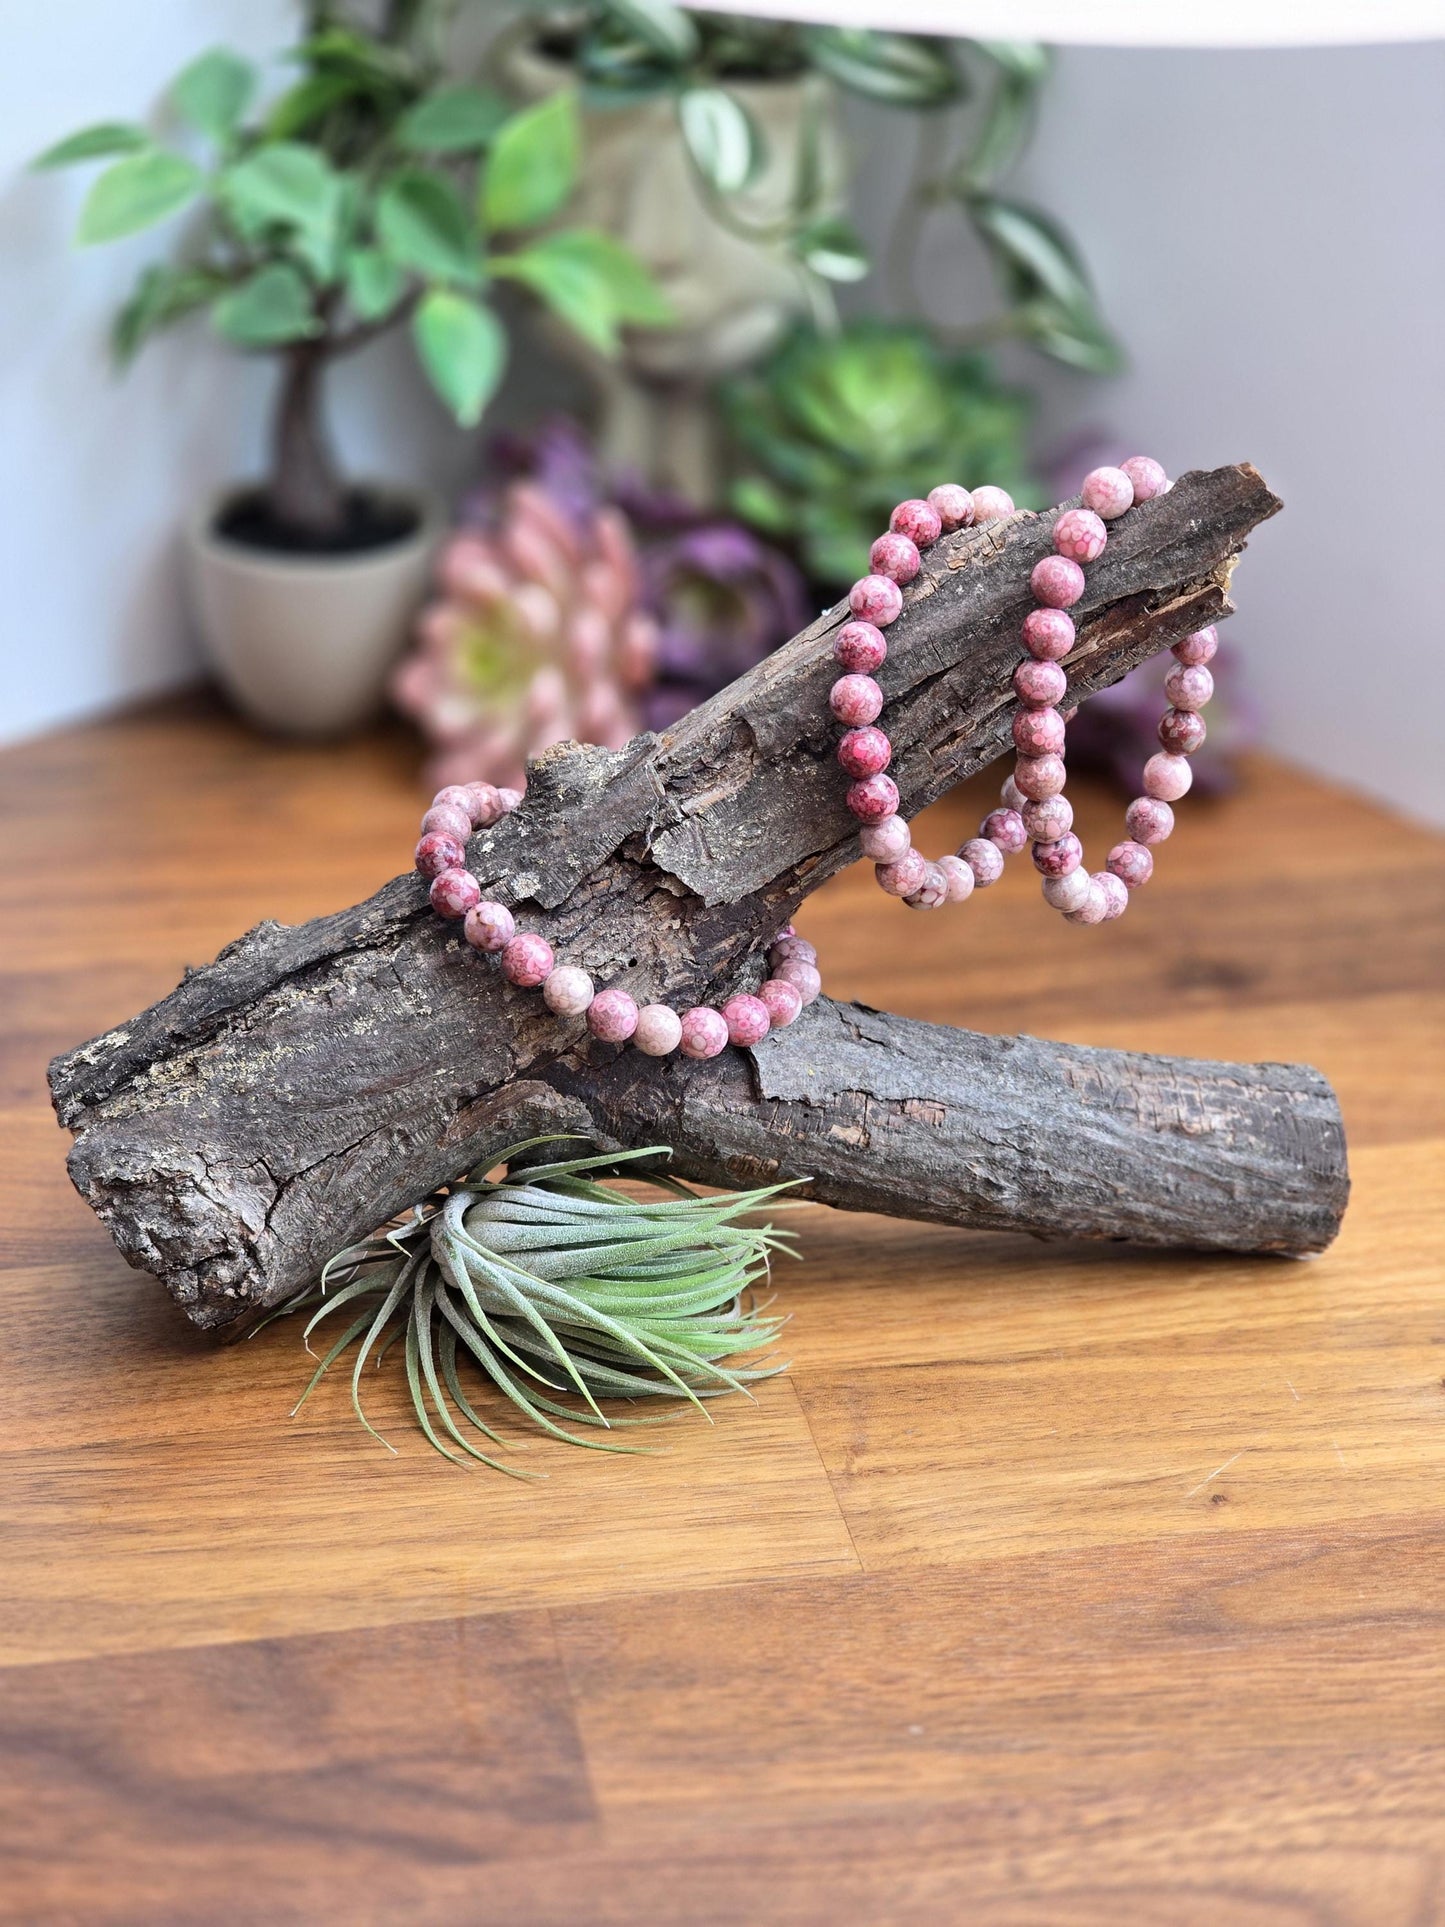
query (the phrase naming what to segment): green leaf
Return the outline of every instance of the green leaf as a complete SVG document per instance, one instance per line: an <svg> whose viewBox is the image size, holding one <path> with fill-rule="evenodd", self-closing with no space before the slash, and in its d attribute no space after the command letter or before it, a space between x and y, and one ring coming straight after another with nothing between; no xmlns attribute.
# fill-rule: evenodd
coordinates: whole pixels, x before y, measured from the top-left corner
<svg viewBox="0 0 1445 1927"><path fill-rule="evenodd" d="M417 102L402 119L395 133L399 144L408 151L422 153L472 152L486 145L509 114L508 106L498 95L470 86L458 86L444 89Z"/></svg>
<svg viewBox="0 0 1445 1927"><path fill-rule="evenodd" d="M762 142L754 121L737 99L722 88L698 87L685 90L678 100L679 121L687 151L701 176L721 194L737 193L755 177L762 159Z"/></svg>
<svg viewBox="0 0 1445 1927"><path fill-rule="evenodd" d="M33 170L49 169L91 160L138 152L151 144L144 128L128 123L97 123L80 130L44 151L30 163Z"/></svg>
<svg viewBox="0 0 1445 1927"><path fill-rule="evenodd" d="M799 235L796 245L799 256L813 272L831 281L848 282L860 280L868 274L871 264L864 245L850 222L837 217L832 217L812 224Z"/></svg>
<svg viewBox="0 0 1445 1927"><path fill-rule="evenodd" d="M826 26L804 29L804 41L816 65L846 89L887 104L914 107L940 106L962 98L965 90L962 76L947 52L947 42L854 28Z"/></svg>
<svg viewBox="0 0 1445 1927"><path fill-rule="evenodd" d="M121 159L99 176L91 188L82 209L76 238L83 244L112 240L147 228L180 210L196 196L203 184L203 175L189 161L161 149L148 149Z"/></svg>
<svg viewBox="0 0 1445 1927"><path fill-rule="evenodd" d="M733 509L745 522L767 534L780 537L790 534L795 521L795 507L790 497L765 477L754 475L740 478L730 488L730 499Z"/></svg>
<svg viewBox="0 0 1445 1927"><path fill-rule="evenodd" d="M975 135L971 148L956 174L956 189L965 196L974 196L987 189L1017 161L1032 131L1039 94L1038 84L1005 71L1001 73Z"/></svg>
<svg viewBox="0 0 1445 1927"><path fill-rule="evenodd" d="M1037 288L1064 305L1091 298L1089 282L1081 260L1070 239L1052 219L1036 209L987 195L972 195L967 204L974 223L1003 266L1019 280L1022 290Z"/></svg>
<svg viewBox="0 0 1445 1927"><path fill-rule="evenodd" d="M354 313L362 321L373 321L389 311L400 299L405 284L403 272L379 249L363 248L352 253L345 263L345 280L347 299Z"/></svg>
<svg viewBox="0 0 1445 1927"><path fill-rule="evenodd" d="M413 319L413 336L420 360L435 390L463 427L477 423L500 380L506 357L506 338L499 322L489 309L449 289L433 289L424 297Z"/></svg>
<svg viewBox="0 0 1445 1927"><path fill-rule="evenodd" d="M250 64L225 48L215 48L200 56L183 70L169 91L173 105L192 126L218 143L225 143L233 133L255 89L257 76Z"/></svg>
<svg viewBox="0 0 1445 1927"><path fill-rule="evenodd" d="M480 215L490 230L512 230L538 224L557 212L573 190L580 159L580 124L575 96L563 90L507 121L499 131L481 178Z"/></svg>
<svg viewBox="0 0 1445 1927"><path fill-rule="evenodd" d="M431 278L475 284L479 278L477 237L458 192L444 177L417 169L408 169L393 176L383 188L376 209L376 232L381 243L394 262Z"/></svg>
<svg viewBox="0 0 1445 1927"><path fill-rule="evenodd" d="M240 235L252 242L260 241L269 229L280 227L293 235L295 249L320 280L328 280L334 272L343 183L322 154L300 143L278 142L257 149L222 175L220 194Z"/></svg>
<svg viewBox="0 0 1445 1927"><path fill-rule="evenodd" d="M493 272L528 286L590 344L608 356L616 352L620 324L665 325L674 317L668 304L637 258L610 237L595 230L577 229L546 236L527 248L492 259Z"/></svg>
<svg viewBox="0 0 1445 1927"><path fill-rule="evenodd" d="M310 289L298 269L278 261L260 269L217 303L214 313L215 326L228 339L240 347L269 348L316 334L321 326L313 311Z"/></svg>
<svg viewBox="0 0 1445 1927"><path fill-rule="evenodd" d="M219 276L206 269L154 265L145 269L130 297L118 313L112 328L111 343L117 366L126 367L145 341L153 334L210 301L225 284Z"/></svg>
<svg viewBox="0 0 1445 1927"><path fill-rule="evenodd" d="M1021 333L1035 348L1063 364L1092 374L1115 374L1126 364L1121 348L1090 301L1071 306L1055 303L1042 297L1017 311Z"/></svg>
<svg viewBox="0 0 1445 1927"><path fill-rule="evenodd" d="M699 39L696 25L684 11L667 0L603 0L603 10L612 16L653 54L673 64L682 65L694 60L699 50Z"/></svg>
<svg viewBox="0 0 1445 1927"><path fill-rule="evenodd" d="M341 102L363 95L366 91L353 76L343 72L310 73L280 96L271 108L265 121L266 138L271 141L288 141L315 128L328 112Z"/></svg>

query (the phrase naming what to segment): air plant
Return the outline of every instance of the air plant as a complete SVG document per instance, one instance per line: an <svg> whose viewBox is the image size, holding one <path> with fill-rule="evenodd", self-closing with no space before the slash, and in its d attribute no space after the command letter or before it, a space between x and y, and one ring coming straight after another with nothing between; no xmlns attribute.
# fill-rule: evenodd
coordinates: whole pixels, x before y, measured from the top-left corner
<svg viewBox="0 0 1445 1927"><path fill-rule="evenodd" d="M517 1163L565 1140L544 1136L513 1145L378 1232L332 1257L317 1286L286 1303L254 1329L286 1313L310 1310L306 1342L326 1318L345 1311L351 1322L320 1359L297 1411L348 1346L357 1346L351 1381L353 1407L364 1428L394 1451L367 1419L361 1403L362 1373L401 1340L414 1415L429 1444L458 1464L459 1452L515 1477L532 1476L475 1445L464 1425L499 1448L505 1443L474 1409L461 1380L464 1363L479 1371L531 1424L568 1443L614 1452L645 1449L598 1435L676 1413L605 1415L598 1400L703 1402L785 1369L756 1359L774 1341L781 1322L755 1298L777 1252L795 1256L786 1233L739 1223L789 1187L781 1184L709 1197L655 1171L640 1175L665 1194L658 1200L597 1181L630 1165L672 1155L666 1145ZM485 1173L505 1163L507 1175L490 1180Z"/></svg>

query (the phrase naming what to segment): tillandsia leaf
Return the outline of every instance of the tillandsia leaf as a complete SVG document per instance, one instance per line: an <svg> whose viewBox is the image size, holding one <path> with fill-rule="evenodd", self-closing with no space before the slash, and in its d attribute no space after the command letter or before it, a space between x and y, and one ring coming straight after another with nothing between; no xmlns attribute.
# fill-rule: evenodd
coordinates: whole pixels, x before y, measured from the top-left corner
<svg viewBox="0 0 1445 1927"><path fill-rule="evenodd" d="M328 1261L317 1286L260 1319L253 1332L286 1312L307 1311L303 1342L338 1311L349 1315L345 1331L324 1351L295 1409L299 1411L343 1352L357 1346L351 1377L352 1406L365 1429L394 1451L361 1409L364 1367L400 1341L414 1420L430 1446L456 1464L470 1459L518 1477L536 1477L479 1448L470 1432L499 1448L505 1443L477 1411L461 1381L464 1356L529 1423L556 1438L591 1449L634 1452L647 1448L594 1434L677 1416L685 1402L707 1416L704 1403L786 1369L766 1355L784 1322L757 1298L776 1254L795 1255L787 1233L739 1221L778 1200L786 1184L708 1197L644 1167L671 1155L666 1145L615 1153L583 1147L586 1141L548 1136L514 1145ZM603 1412L602 1399L652 1407L640 1415ZM576 1156L546 1155L576 1145Z"/></svg>

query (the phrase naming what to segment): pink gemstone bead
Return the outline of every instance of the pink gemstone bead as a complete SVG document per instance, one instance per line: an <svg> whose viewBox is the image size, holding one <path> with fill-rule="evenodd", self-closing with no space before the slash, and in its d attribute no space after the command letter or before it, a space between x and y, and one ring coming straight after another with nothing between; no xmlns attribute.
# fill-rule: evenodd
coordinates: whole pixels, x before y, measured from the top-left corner
<svg viewBox="0 0 1445 1927"><path fill-rule="evenodd" d="M869 574L855 582L848 594L848 605L853 615L878 627L886 627L896 619L902 608L902 592L897 583L882 574Z"/></svg>
<svg viewBox="0 0 1445 1927"><path fill-rule="evenodd" d="M758 996L746 993L738 993L728 999L722 1007L722 1015L727 1026L729 1042L738 1047L748 1047L761 1041L768 1033L771 1023L768 1007Z"/></svg>
<svg viewBox="0 0 1445 1927"><path fill-rule="evenodd" d="M1202 717L1195 712L1171 708L1161 718L1157 732L1162 747L1170 753L1188 755L1197 751L1207 739L1207 727Z"/></svg>
<svg viewBox="0 0 1445 1927"><path fill-rule="evenodd" d="M442 917L451 921L461 921L481 897L480 886L470 872L462 868L452 868L441 871L431 882L429 894L432 907Z"/></svg>
<svg viewBox="0 0 1445 1927"><path fill-rule="evenodd" d="M1013 686L1021 701L1031 707L1050 707L1058 704L1067 691L1067 678L1055 661L1028 658L1019 664L1013 675Z"/></svg>
<svg viewBox="0 0 1445 1927"><path fill-rule="evenodd" d="M919 549L928 547L938 539L942 531L942 520L937 510L929 501L911 497L895 507L890 517L890 530L909 538Z"/></svg>
<svg viewBox="0 0 1445 1927"><path fill-rule="evenodd" d="M875 721L883 708L883 694L880 687L871 677L860 674L847 674L837 680L830 691L829 704L833 716L839 721L850 726L866 725Z"/></svg>
<svg viewBox="0 0 1445 1927"><path fill-rule="evenodd" d="M632 1041L635 1047L647 1055L658 1057L667 1055L678 1048L683 1034L682 1020L671 1007L661 1004L649 1004L640 1008Z"/></svg>
<svg viewBox="0 0 1445 1927"><path fill-rule="evenodd" d="M789 923L777 930L772 942L779 943L788 938L797 935L795 924Z"/></svg>
<svg viewBox="0 0 1445 1927"><path fill-rule="evenodd" d="M937 859L937 866L943 873L946 881L948 901L953 902L966 901L972 894L977 884L972 869L964 859L954 854L948 854Z"/></svg>
<svg viewBox="0 0 1445 1927"><path fill-rule="evenodd" d="M968 840L957 853L968 866L974 875L976 887L982 888L990 886L1002 876L1005 863L1004 854L993 841L983 838L977 838Z"/></svg>
<svg viewBox="0 0 1445 1927"><path fill-rule="evenodd" d="M941 867L934 861L925 864L925 878L919 888L904 900L909 908L922 910L940 908L948 899L948 879Z"/></svg>
<svg viewBox="0 0 1445 1927"><path fill-rule="evenodd" d="M927 501L939 518L942 530L948 532L970 525L975 517L975 499L968 490L956 484L941 484L930 490Z"/></svg>
<svg viewBox="0 0 1445 1927"><path fill-rule="evenodd" d="M874 624L854 621L846 624L836 633L833 649L835 659L848 673L869 675L876 671L887 657L887 643L880 630Z"/></svg>
<svg viewBox="0 0 1445 1927"><path fill-rule="evenodd" d="M1086 507L1066 511L1056 522L1053 533L1054 546L1057 553L1081 565L1092 563L1102 554L1107 543L1107 531L1100 517Z"/></svg>
<svg viewBox="0 0 1445 1927"><path fill-rule="evenodd" d="M438 834L449 836L464 846L472 831L470 815L465 811L451 806L434 804L425 813L420 824L423 835Z"/></svg>
<svg viewBox="0 0 1445 1927"><path fill-rule="evenodd" d="M769 948L769 962L775 968L791 957L799 957L806 962L816 965L818 960L816 948L812 943L794 934L778 940Z"/></svg>
<svg viewBox="0 0 1445 1927"><path fill-rule="evenodd" d="M497 794L502 814L509 814L520 808L524 800L524 791L510 787L498 787Z"/></svg>
<svg viewBox="0 0 1445 1927"><path fill-rule="evenodd" d="M1051 555L1043 558L1033 567L1030 579L1033 592L1038 602L1051 608L1066 609L1077 603L1084 593L1086 584L1083 571L1078 564L1061 555Z"/></svg>
<svg viewBox="0 0 1445 1927"><path fill-rule="evenodd" d="M1022 812L1024 805L1028 800L1019 789L1014 776L1011 774L1005 778L1000 790L1000 799L1004 807L1014 809Z"/></svg>
<svg viewBox="0 0 1445 1927"><path fill-rule="evenodd" d="M469 827L471 822L468 786L453 784L442 787L433 797L429 808L450 808L458 811L467 818Z"/></svg>
<svg viewBox="0 0 1445 1927"><path fill-rule="evenodd" d="M900 797L896 785L887 775L877 774L853 783L846 792L847 807L858 820L865 823L878 823L886 817L897 814Z"/></svg>
<svg viewBox="0 0 1445 1927"><path fill-rule="evenodd" d="M490 827L505 814L498 789L490 783L480 782L465 786L467 805L473 826L480 829Z"/></svg>
<svg viewBox="0 0 1445 1927"><path fill-rule="evenodd" d="M1134 500L1133 484L1128 475L1119 467L1103 466L1092 470L1084 480L1081 491L1082 504L1105 521L1116 519L1132 507Z"/></svg>
<svg viewBox="0 0 1445 1927"><path fill-rule="evenodd" d="M1045 842L1057 841L1071 830L1074 814L1071 803L1061 793L1035 801L1026 801L1021 816L1027 836L1036 841Z"/></svg>
<svg viewBox="0 0 1445 1927"><path fill-rule="evenodd" d="M821 977L815 965L810 964L799 958L790 958L775 970L774 975L797 989L804 1005L812 1003L821 992Z"/></svg>
<svg viewBox="0 0 1445 1927"><path fill-rule="evenodd" d="M906 821L898 816L889 816L876 823L865 826L860 833L860 843L863 854L876 862L889 863L904 855L911 846L911 832Z"/></svg>
<svg viewBox="0 0 1445 1927"><path fill-rule="evenodd" d="M875 877L880 887L888 894L901 898L909 897L922 886L927 870L927 861L919 851L911 849L896 861L875 866Z"/></svg>
<svg viewBox="0 0 1445 1927"><path fill-rule="evenodd" d="M512 940L515 934L515 922L512 914L504 905L492 900L481 900L467 912L464 923L464 935L468 943L480 951L491 954L500 953Z"/></svg>
<svg viewBox="0 0 1445 1927"><path fill-rule="evenodd" d="M1062 609L1040 608L1030 612L1022 626L1021 638L1023 645L1032 657L1040 660L1057 661L1071 653L1076 639L1076 629L1072 620Z"/></svg>
<svg viewBox="0 0 1445 1927"><path fill-rule="evenodd" d="M1121 878L1109 870L1092 873L1091 881L1103 891L1106 903L1105 920L1114 920L1121 916L1128 907L1129 891Z"/></svg>
<svg viewBox="0 0 1445 1927"><path fill-rule="evenodd" d="M1109 852L1106 867L1131 890L1141 887L1148 882L1153 873L1154 859L1149 849L1136 841L1126 840L1115 845Z"/></svg>
<svg viewBox="0 0 1445 1927"><path fill-rule="evenodd" d="M1135 504L1145 502L1158 496L1167 491L1169 485L1167 475L1161 464L1146 456L1134 456L1120 464L1121 471L1130 479Z"/></svg>
<svg viewBox="0 0 1445 1927"><path fill-rule="evenodd" d="M614 986L604 989L596 994L587 1010L587 1028L600 1041L612 1044L622 1044L632 1037L637 1027L639 1012L636 1002L626 991Z"/></svg>
<svg viewBox="0 0 1445 1927"><path fill-rule="evenodd" d="M555 958L552 946L537 933L523 933L514 937L502 950L500 959L502 972L512 984L525 988L535 988L543 984L554 968Z"/></svg>
<svg viewBox="0 0 1445 1927"><path fill-rule="evenodd" d="M1107 915L1109 904L1105 893L1093 877L1088 879L1088 887L1077 907L1065 913L1066 920L1072 923L1090 926L1102 923Z"/></svg>
<svg viewBox="0 0 1445 1927"><path fill-rule="evenodd" d="M1166 801L1148 795L1134 799L1126 811L1125 822L1131 838L1144 845L1156 845L1167 839L1174 827L1174 812Z"/></svg>
<svg viewBox="0 0 1445 1927"><path fill-rule="evenodd" d="M1015 779L1019 788L1028 799L1037 800L1060 793L1066 785L1066 769L1063 759L1054 753L1038 757L1019 756L1015 768Z"/></svg>
<svg viewBox="0 0 1445 1927"><path fill-rule="evenodd" d="M1003 489L995 486L984 486L973 491L973 518L975 526L987 524L1015 513L1015 504L1012 497Z"/></svg>
<svg viewBox="0 0 1445 1927"><path fill-rule="evenodd" d="M794 1021L802 1009L802 997L796 986L783 979L773 977L766 980L759 988L757 996L767 1009L771 1027L777 1029L786 1027Z"/></svg>
<svg viewBox="0 0 1445 1927"><path fill-rule="evenodd" d="M849 776L856 778L870 778L886 769L891 761L892 751L890 739L883 730L872 725L848 731L840 740L837 751L837 760Z"/></svg>
<svg viewBox="0 0 1445 1927"><path fill-rule="evenodd" d="M465 864L465 848L460 840L448 834L437 832L422 836L415 847L414 862L417 872L425 878L433 879L444 871L463 868Z"/></svg>
<svg viewBox="0 0 1445 1927"><path fill-rule="evenodd" d="M543 984L543 997L549 1009L560 1016L577 1016L587 1011L594 998L594 985L589 973L577 966L560 964L550 972Z"/></svg>
<svg viewBox="0 0 1445 1927"><path fill-rule="evenodd" d="M919 573L921 559L917 545L909 536L891 531L876 538L870 549L870 568L874 573L888 578L899 584L911 582Z"/></svg>
<svg viewBox="0 0 1445 1927"><path fill-rule="evenodd" d="M1054 877L1065 875L1078 868L1082 861L1083 849L1079 838L1070 831L1055 841L1035 843L1031 857L1036 868L1042 875Z"/></svg>
<svg viewBox="0 0 1445 1927"><path fill-rule="evenodd" d="M1006 854L1017 854L1025 848L1028 838L1021 813L1007 808L999 808L986 816L980 824L979 835L994 843Z"/></svg>
<svg viewBox="0 0 1445 1927"><path fill-rule="evenodd" d="M1164 686L1166 696L1175 708L1186 711L1198 711L1207 705L1214 693L1214 680L1210 671L1206 666L1178 664L1166 676Z"/></svg>
<svg viewBox="0 0 1445 1927"><path fill-rule="evenodd" d="M1042 893L1046 902L1053 908L1067 914L1081 907L1088 897L1092 888L1091 878L1081 865L1059 876L1044 876L1042 883Z"/></svg>
<svg viewBox="0 0 1445 1927"><path fill-rule="evenodd" d="M1154 799L1172 803L1185 795L1192 784L1192 768L1184 756L1161 751L1150 757L1144 765L1142 786L1146 795Z"/></svg>
<svg viewBox="0 0 1445 1927"><path fill-rule="evenodd" d="M705 1006L696 1006L684 1012L681 1019L681 1049L687 1057L701 1060L710 1059L720 1054L728 1045L728 1025L719 1011Z"/></svg>
<svg viewBox="0 0 1445 1927"><path fill-rule="evenodd" d="M1056 756L1063 752L1066 736L1065 726L1060 712L1054 708L1022 709L1015 714L1012 724L1012 739L1018 751L1027 757Z"/></svg>
<svg viewBox="0 0 1445 1927"><path fill-rule="evenodd" d="M1171 651L1181 665L1202 666L1212 661L1218 646L1218 631L1213 624L1203 629L1186 635L1171 645Z"/></svg>

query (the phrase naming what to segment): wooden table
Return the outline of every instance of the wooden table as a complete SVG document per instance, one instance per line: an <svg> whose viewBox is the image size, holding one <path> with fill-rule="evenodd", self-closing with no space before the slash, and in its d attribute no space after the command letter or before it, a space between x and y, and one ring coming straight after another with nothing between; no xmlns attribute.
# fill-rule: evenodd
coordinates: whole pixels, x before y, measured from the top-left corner
<svg viewBox="0 0 1445 1927"><path fill-rule="evenodd" d="M916 919L845 877L806 910L831 989L937 1019L1190 1054L1311 1059L1336 1081L1350 1132L1356 1193L1338 1247L1312 1264L1060 1246L808 1210L800 1219L807 1264L781 1277L792 1372L702 1423L674 1425L659 1456L623 1460L534 1441L535 1487L443 1464L409 1428L394 1375L371 1398L402 1451L391 1458L356 1428L340 1381L289 1419L305 1363L290 1321L230 1349L193 1334L154 1282L128 1271L69 1187L42 1080L50 1054L129 1015L258 917L303 919L366 894L404 861L418 804L408 746L386 734L331 752L263 745L198 703L62 734L3 756L3 1289L0 1293L0 1913L29 1920L845 1923L1419 1923L1445 1919L1445 1383L1441 840L1284 768L1259 761L1236 800L1187 809L1156 880L1122 924L1084 933L1043 914L1022 871L961 914ZM1111 841L1117 801L1084 797L1086 841ZM942 836L979 814L978 792L943 808Z"/></svg>

